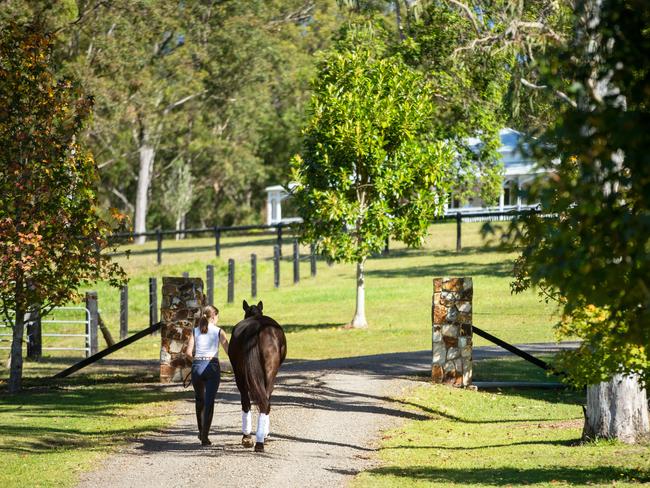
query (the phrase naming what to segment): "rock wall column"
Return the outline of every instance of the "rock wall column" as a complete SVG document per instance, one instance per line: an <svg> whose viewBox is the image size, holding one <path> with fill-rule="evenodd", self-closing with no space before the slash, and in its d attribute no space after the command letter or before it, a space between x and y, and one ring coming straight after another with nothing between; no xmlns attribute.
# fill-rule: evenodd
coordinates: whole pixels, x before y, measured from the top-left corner
<svg viewBox="0 0 650 488"><path fill-rule="evenodd" d="M182 380L181 368L186 367L184 352L196 321L200 317L201 309L205 304L205 296L203 292L203 281L199 278L169 277L163 277L161 312L161 319L165 322L161 330L160 375L160 382L165 383Z"/></svg>
<svg viewBox="0 0 650 488"><path fill-rule="evenodd" d="M442 383L460 387L470 385L472 381L472 309L473 287L472 278L436 278L433 283L434 287L432 318L433 322L432 341L433 356L432 361L432 380L436 383Z"/></svg>

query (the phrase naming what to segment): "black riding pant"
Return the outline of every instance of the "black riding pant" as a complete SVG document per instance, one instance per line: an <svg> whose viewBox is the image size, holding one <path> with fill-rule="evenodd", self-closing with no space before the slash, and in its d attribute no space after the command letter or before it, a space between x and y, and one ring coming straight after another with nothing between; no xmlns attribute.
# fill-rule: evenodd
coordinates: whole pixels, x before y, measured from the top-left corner
<svg viewBox="0 0 650 488"><path fill-rule="evenodd" d="M208 436L213 416L215 398L220 384L220 366L218 360L215 359L210 361L206 360L195 360L192 365L192 370L191 374L193 387L195 392L197 425L201 439L207 438Z"/></svg>

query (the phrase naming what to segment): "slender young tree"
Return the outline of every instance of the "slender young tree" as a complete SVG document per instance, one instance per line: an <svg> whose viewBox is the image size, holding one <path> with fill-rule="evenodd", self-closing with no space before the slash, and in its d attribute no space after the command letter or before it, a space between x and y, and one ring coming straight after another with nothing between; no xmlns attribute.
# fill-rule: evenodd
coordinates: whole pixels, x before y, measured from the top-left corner
<svg viewBox="0 0 650 488"><path fill-rule="evenodd" d="M474 174L457 169L475 168L462 159L454 143L436 131L434 121L441 111L436 99L441 89L428 82L420 72L406 64L399 54L389 54L381 28L368 24L351 27L346 36L321 62L313 87L311 119L304 132L304 149L293 161L294 201L303 221L303 240L316 243L319 250L334 260L357 263L356 308L351 327L366 327L364 266L369 256L382 250L389 236L413 246L420 245L433 218L441 213L448 193L460 174Z"/></svg>
<svg viewBox="0 0 650 488"><path fill-rule="evenodd" d="M117 286L124 278L124 272L101 251L107 244L108 223L99 218L96 197L97 174L93 158L76 140L92 107L92 100L84 96L75 80L54 78L51 57L53 40L40 24L6 24L0 30L0 157L0 311L13 326L9 391L16 392L22 388L22 351L24 332L24 314L38 310L43 315L53 307L73 299L79 285L104 278Z"/></svg>

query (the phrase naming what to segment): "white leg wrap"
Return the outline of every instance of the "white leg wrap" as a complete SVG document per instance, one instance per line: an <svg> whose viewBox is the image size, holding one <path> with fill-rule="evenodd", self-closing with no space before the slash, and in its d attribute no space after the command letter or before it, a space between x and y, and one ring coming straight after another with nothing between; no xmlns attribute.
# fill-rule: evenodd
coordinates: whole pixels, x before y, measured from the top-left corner
<svg viewBox="0 0 650 488"><path fill-rule="evenodd" d="M242 431L244 435L250 435L252 428L252 416L251 411L245 412L242 411Z"/></svg>
<svg viewBox="0 0 650 488"><path fill-rule="evenodd" d="M265 438L269 436L270 430L270 417L268 414L267 416L266 424L265 429L265 433L264 431Z"/></svg>
<svg viewBox="0 0 650 488"><path fill-rule="evenodd" d="M260 413L258 420L258 423L256 435L256 442L263 443L265 437L265 433L268 432L269 424L269 415Z"/></svg>

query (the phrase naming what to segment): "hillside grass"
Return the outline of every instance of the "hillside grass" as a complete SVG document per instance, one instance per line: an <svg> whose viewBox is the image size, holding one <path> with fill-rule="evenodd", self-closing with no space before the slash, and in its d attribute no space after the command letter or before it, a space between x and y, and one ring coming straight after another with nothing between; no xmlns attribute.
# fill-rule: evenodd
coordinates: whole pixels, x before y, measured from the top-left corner
<svg viewBox="0 0 650 488"><path fill-rule="evenodd" d="M347 330L343 328L352 318L355 305L355 267L351 264L339 263L329 266L319 259L317 277L310 277L308 247L301 247L301 282L292 284L291 239L285 239L280 288L274 289L272 256L275 235L223 236L221 258L215 258L213 238L164 240L163 264L156 265L155 241L139 246L124 246L117 258L129 275L129 329L131 334L148 326L148 277L157 277L159 294L163 276L181 276L183 272L205 279L205 268L209 263L215 266L215 302L220 311L220 324L228 330L243 317L241 300L253 301L250 295L250 254L254 252L258 258L258 300L263 300L265 311L283 325L288 336L288 358L320 359L390 352L422 350L430 348L432 279L441 276L471 276L474 280L474 324L511 343L553 341L554 306L542 303L533 291L517 295L510 294L511 270L515 256L485 245L479 235L480 223L464 223L463 228L463 252L455 253L456 224L434 224L422 249L409 249L392 241L389 256L369 258L366 268L366 310L370 326L364 330ZM116 340L119 336L119 291L100 282L86 288L98 291L101 315ZM112 355L116 358L157 359L159 352L160 337L150 336ZM229 258L235 259L235 302L226 304L227 262ZM81 346L82 338L44 338L44 345ZM47 325L48 330L80 332L80 326ZM50 356L70 356L69 352L51 351ZM476 345L487 344L477 336ZM100 335L100 348L105 346Z"/></svg>
<svg viewBox="0 0 650 488"><path fill-rule="evenodd" d="M4 487L66 487L75 485L80 473L96 467L101 458L118 446L170 425L176 418L172 399L187 398L186 392L166 391L150 383L158 380L156 370L144 367L108 368L104 365L53 384L27 378L27 390L17 395L0 394L0 485ZM50 374L55 371L57 363L34 364L41 374Z"/></svg>

